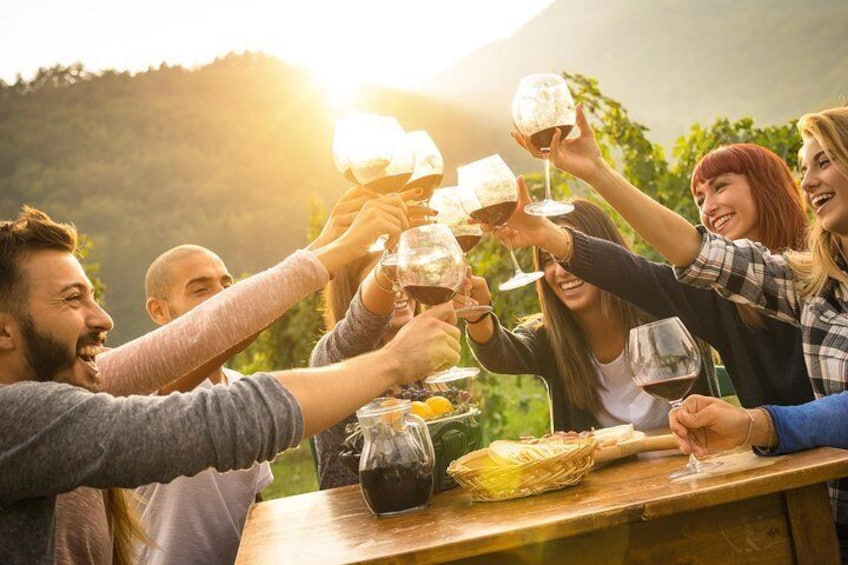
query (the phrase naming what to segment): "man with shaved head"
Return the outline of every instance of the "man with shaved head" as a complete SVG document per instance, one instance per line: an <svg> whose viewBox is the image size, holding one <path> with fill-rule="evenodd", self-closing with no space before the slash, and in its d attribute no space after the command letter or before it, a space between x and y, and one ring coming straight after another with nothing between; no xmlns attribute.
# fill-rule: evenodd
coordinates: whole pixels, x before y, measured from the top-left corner
<svg viewBox="0 0 848 565"><path fill-rule="evenodd" d="M224 472L208 469L192 477L180 477L167 484L155 483L137 488L142 523L153 544L142 547L139 562L148 564L189 563L205 564L234 562L248 508L259 497L259 493L273 481L269 462L262 462L244 470ZM165 325L233 284L234 280L221 258L209 249L196 245L187 244L172 248L155 259L148 269L145 281L147 313L157 325ZM239 372L218 366L203 380L190 376L179 380L160 391L164 393L211 387L218 384L227 385L243 377Z"/></svg>

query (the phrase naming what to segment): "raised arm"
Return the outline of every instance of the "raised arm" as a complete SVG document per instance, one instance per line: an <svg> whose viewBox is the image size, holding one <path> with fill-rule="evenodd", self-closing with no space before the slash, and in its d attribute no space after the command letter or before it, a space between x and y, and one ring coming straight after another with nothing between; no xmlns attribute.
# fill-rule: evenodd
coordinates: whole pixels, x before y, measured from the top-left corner
<svg viewBox="0 0 848 565"><path fill-rule="evenodd" d="M310 366L319 367L371 351L378 347L391 319L394 302L394 293L389 293L378 288L374 289L368 280L373 280L373 273L369 275L364 284L360 286L343 318L317 342L310 356ZM391 299L388 308L380 308L381 304L371 306L376 312L369 308L366 298L371 291L387 294L386 300ZM384 299L378 298L378 302L382 303Z"/></svg>
<svg viewBox="0 0 848 565"><path fill-rule="evenodd" d="M392 385L411 382L459 360L459 334L451 306L445 304L411 321L385 349L319 369L300 369L242 379L231 385L164 397L130 396L122 399L63 384L26 382L0 387L0 403L4 407L0 422L0 504L69 491L78 486L105 487L133 487L152 482L167 482L180 475L191 475L211 466L221 471L247 467L255 461L271 459L275 454L339 420Z"/></svg>
<svg viewBox="0 0 848 565"><path fill-rule="evenodd" d="M341 236L319 247L297 252L273 268L244 280L224 291L168 324L102 355L99 363L105 390L115 395L142 394L150 393L212 361L220 365L237 345L270 325L287 311L294 303L323 286L328 280L330 273L356 258L363 256L378 234L388 234L393 238L409 226L406 203L398 194L365 201L357 215Z"/></svg>
<svg viewBox="0 0 848 565"><path fill-rule="evenodd" d="M647 241L674 265L682 267L688 266L696 257L701 245L701 238L691 223L681 216L663 206L642 192L619 174L603 159L592 129L585 117L582 106L577 107L577 121L581 134L576 139L563 139L559 130L554 135L551 146L557 149L550 154L555 166L578 177L590 185L619 212L622 217ZM526 149L538 157L538 150L530 143L529 139L513 132L514 138Z"/></svg>

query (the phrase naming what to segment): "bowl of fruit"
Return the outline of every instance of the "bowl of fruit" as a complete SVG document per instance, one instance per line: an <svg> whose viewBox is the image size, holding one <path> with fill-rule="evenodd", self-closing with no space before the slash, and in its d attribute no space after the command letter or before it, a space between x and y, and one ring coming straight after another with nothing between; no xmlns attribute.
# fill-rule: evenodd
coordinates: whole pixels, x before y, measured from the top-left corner
<svg viewBox="0 0 848 565"><path fill-rule="evenodd" d="M452 461L480 447L481 441L480 415L472 391L458 383L451 385L434 386L429 384L425 387L411 385L394 392L393 396L411 401L410 412L419 416L425 420L432 440L435 453L434 478L434 492L441 492L457 486L456 481L446 471ZM340 456L344 464L354 471L358 473L359 456L362 450L363 440L358 423L349 425L348 429L349 433L341 448Z"/></svg>

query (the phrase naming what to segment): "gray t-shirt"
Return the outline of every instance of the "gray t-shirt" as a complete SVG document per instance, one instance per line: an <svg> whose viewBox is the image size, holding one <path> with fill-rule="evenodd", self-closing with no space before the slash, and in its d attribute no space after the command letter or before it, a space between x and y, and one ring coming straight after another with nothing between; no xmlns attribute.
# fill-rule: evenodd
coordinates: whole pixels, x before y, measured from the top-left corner
<svg viewBox="0 0 848 565"><path fill-rule="evenodd" d="M0 563L52 563L55 555L55 495L83 486L102 488L115 486L130 488L153 482L167 482L181 475L193 475L211 466L220 471L251 467L254 462L269 460L279 452L299 443L303 435L303 417L295 398L272 375L260 374L229 386L161 397L135 396L116 398L104 393L96 394L66 384L26 382L0 386Z"/></svg>

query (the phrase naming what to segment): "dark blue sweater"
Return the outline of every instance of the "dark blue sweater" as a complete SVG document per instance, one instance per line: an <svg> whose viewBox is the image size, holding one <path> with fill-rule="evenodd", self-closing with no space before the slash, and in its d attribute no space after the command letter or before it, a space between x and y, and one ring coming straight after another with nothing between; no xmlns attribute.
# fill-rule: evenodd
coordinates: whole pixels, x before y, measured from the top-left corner
<svg viewBox="0 0 848 565"><path fill-rule="evenodd" d="M765 317L763 329L745 326L739 315L735 304L723 298L715 291L699 289L678 282L669 266L647 260L614 243L570 230L573 238L573 251L570 261L561 263L563 268L587 282L624 299L657 318L678 316L691 333L710 344L720 355L727 369L741 404L746 407L766 405L796 405L812 400L813 396L804 359L799 328Z"/></svg>

